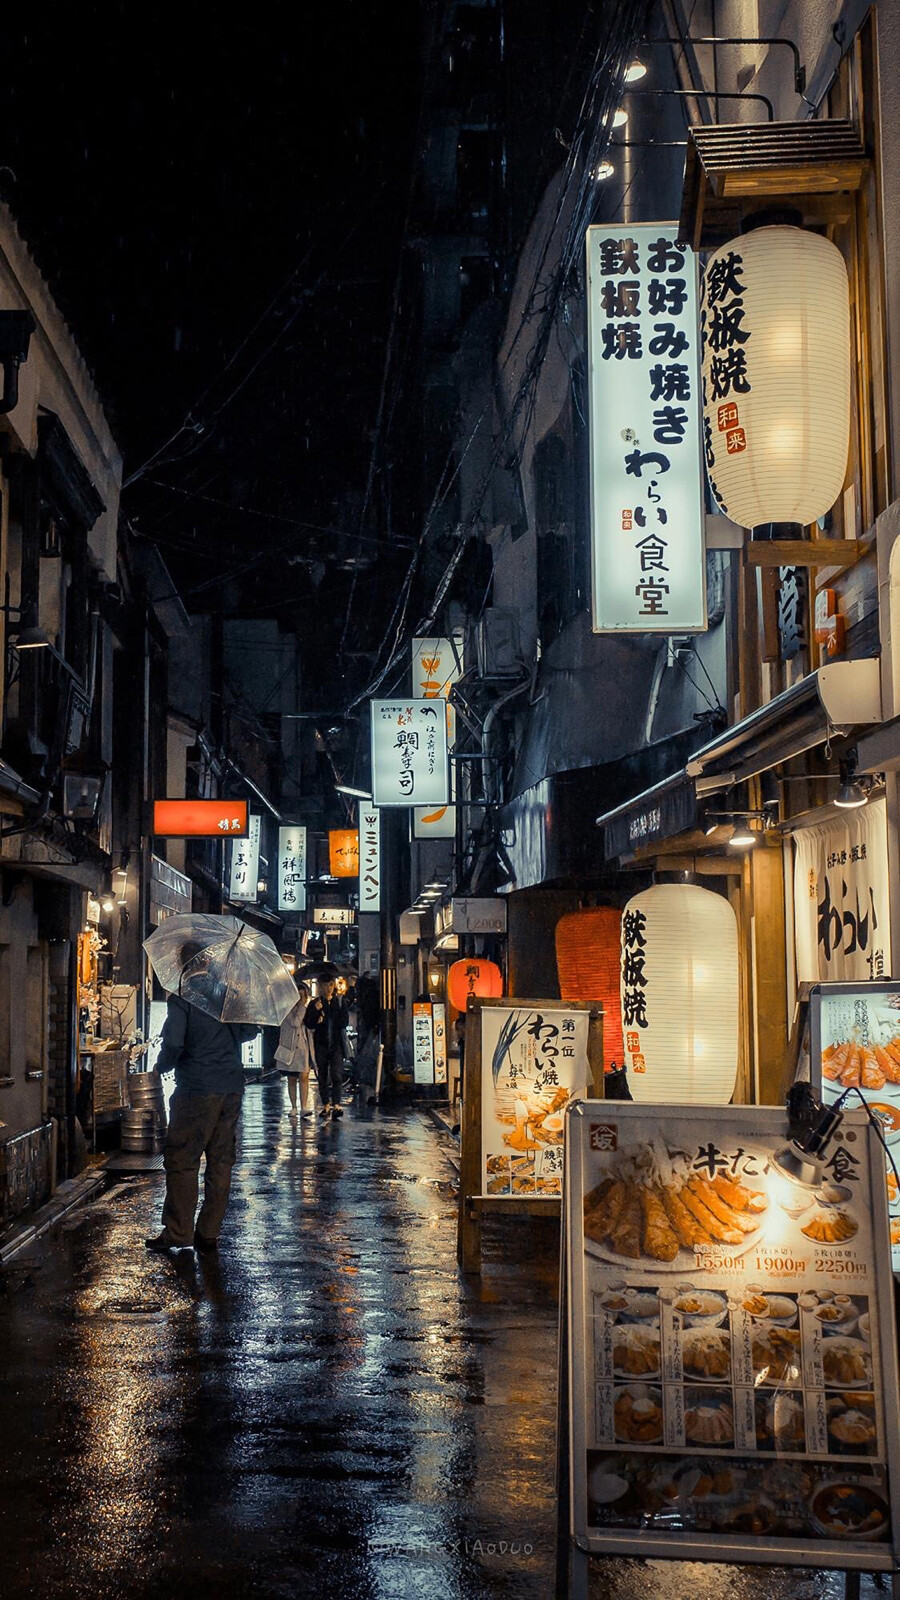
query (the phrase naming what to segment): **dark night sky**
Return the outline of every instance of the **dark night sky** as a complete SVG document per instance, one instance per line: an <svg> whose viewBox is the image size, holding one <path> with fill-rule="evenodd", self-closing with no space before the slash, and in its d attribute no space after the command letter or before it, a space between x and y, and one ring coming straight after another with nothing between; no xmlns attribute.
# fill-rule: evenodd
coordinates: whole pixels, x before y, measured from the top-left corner
<svg viewBox="0 0 900 1600"><path fill-rule="evenodd" d="M274 557L241 574L244 600L262 610L271 596L303 595L303 568L284 568L287 554L334 547L333 539L295 522L357 528L379 393L419 106L420 7L415 0L335 0L317 7L278 0L227 8L193 0L170 6L103 3L29 8L4 22L4 108L0 122L0 184L89 361L126 459L126 477L171 437L190 412L204 424L202 433L182 433L124 499L125 512L157 539L188 591L210 573L210 558L228 571L269 547ZM286 569L299 580L285 591Z"/></svg>

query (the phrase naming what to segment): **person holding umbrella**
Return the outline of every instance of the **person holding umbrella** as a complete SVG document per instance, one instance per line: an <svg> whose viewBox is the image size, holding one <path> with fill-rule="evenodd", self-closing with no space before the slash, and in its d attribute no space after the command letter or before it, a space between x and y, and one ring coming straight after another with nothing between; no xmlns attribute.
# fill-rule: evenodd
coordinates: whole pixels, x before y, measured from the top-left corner
<svg viewBox="0 0 900 1600"><path fill-rule="evenodd" d="M320 977L318 997L310 1003L305 1013L304 1024L312 1035L319 1091L322 1103L321 1112L322 1119L341 1118L343 1114L341 1103L343 1079L343 1032L348 1022L347 1010L343 1001L336 993L335 975Z"/></svg>
<svg viewBox="0 0 900 1600"><path fill-rule="evenodd" d="M176 1072L164 1156L166 1187L161 1233L144 1241L147 1249L159 1253L193 1247L202 1252L214 1251L228 1202L244 1085L240 1045L267 1023L278 1025L297 1002L297 992L278 952L268 938L231 917L191 914L169 917L144 944L159 981L170 991L157 1068L161 1073ZM195 1224L201 1157L207 1155L203 1203Z"/></svg>

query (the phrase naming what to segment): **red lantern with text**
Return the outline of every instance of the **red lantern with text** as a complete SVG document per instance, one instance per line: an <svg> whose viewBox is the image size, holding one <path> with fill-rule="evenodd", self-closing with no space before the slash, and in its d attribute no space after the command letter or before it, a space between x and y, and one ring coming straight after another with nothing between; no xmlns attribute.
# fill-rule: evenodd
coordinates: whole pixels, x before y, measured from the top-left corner
<svg viewBox="0 0 900 1600"><path fill-rule="evenodd" d="M451 1003L457 1010L465 1012L470 997L485 998L500 998L503 993L503 980L501 971L497 963L481 958L457 960L449 969L447 991Z"/></svg>
<svg viewBox="0 0 900 1600"><path fill-rule="evenodd" d="M621 911L614 907L597 907L567 914L557 923L555 938L560 995L563 1000L601 1003L603 1008L603 1063L606 1073L625 1065L620 990L620 959Z"/></svg>

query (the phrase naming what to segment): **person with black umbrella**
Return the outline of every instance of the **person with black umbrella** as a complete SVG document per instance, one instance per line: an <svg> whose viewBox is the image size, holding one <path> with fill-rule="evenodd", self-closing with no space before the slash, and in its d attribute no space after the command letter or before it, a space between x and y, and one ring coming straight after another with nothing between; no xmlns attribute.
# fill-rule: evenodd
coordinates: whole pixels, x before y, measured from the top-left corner
<svg viewBox="0 0 900 1600"><path fill-rule="evenodd" d="M348 1023L347 1009L342 999L335 993L335 977L324 977L319 980L319 993L306 1010L304 1024L312 1035L318 1085L322 1104L320 1114L323 1120L343 1117L341 1103L343 1076L343 1031Z"/></svg>

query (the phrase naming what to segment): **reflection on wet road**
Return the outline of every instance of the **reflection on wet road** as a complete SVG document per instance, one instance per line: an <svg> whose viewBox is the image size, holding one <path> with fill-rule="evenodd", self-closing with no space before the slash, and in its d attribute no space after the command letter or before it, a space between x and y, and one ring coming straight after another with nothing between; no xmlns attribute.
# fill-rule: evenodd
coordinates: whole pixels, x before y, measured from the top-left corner
<svg viewBox="0 0 900 1600"><path fill-rule="evenodd" d="M463 1283L456 1274L453 1171L430 1122L415 1112L348 1113L340 1125L289 1124L279 1081L248 1089L233 1201L219 1259L147 1257L141 1241L158 1220L162 1175L125 1180L12 1263L0 1283L0 1554L3 1600L250 1600L324 1594L331 1600L546 1600L553 1594L556 1242L552 1224L510 1221L487 1233L483 1280ZM770 1600L835 1600L844 1590L838 1576L634 1562L598 1566L591 1591L605 1600Z"/></svg>

